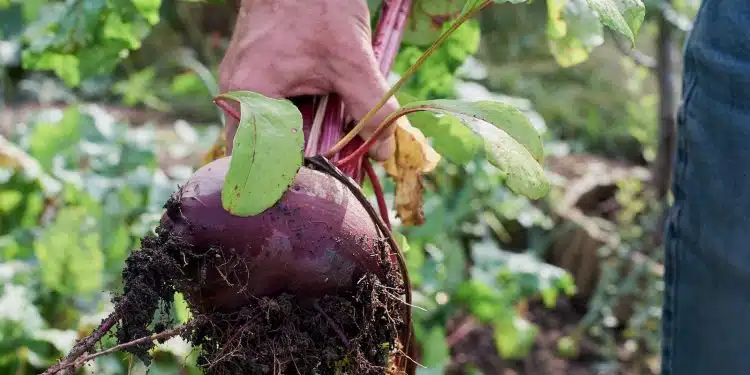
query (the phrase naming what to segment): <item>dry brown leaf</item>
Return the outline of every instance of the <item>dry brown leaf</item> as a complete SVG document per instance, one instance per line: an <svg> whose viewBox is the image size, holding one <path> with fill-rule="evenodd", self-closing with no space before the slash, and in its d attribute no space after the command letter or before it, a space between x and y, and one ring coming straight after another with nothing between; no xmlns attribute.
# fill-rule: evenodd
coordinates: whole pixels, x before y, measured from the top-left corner
<svg viewBox="0 0 750 375"><path fill-rule="evenodd" d="M209 163L225 156L226 156L226 132L223 127L220 134L210 149L205 153L201 159L201 165L198 167L201 167Z"/></svg>
<svg viewBox="0 0 750 375"><path fill-rule="evenodd" d="M396 187L395 206L397 213L403 224L407 226L420 225L424 223L423 205L424 199L424 187L422 181L422 174L432 171L440 161L441 157L428 143L422 132L411 125L405 117L397 119L397 126L395 132L396 150L393 156L384 162L384 167L389 176L394 180Z"/></svg>

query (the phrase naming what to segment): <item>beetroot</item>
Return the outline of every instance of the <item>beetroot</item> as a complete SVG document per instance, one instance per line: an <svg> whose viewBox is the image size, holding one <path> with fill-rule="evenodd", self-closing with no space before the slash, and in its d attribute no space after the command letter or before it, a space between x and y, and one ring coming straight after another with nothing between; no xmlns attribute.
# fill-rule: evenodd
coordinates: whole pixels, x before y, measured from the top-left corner
<svg viewBox="0 0 750 375"><path fill-rule="evenodd" d="M177 208L168 209L160 222L163 228L194 246L197 255L201 255L210 249L220 249L224 258L235 256L242 260L243 266L237 269L237 277L241 283L228 288L218 269L208 270L205 286L196 297L201 304L213 308L234 309L244 305L253 297L278 295L282 293L319 297L352 289L358 279L368 272L384 278L385 272L381 265L381 255L388 244L379 236L377 227L368 213L349 189L330 175L304 167L300 169L293 184L276 204L258 216L242 217L232 215L221 206L221 188L229 166L229 156L217 160L199 169L181 189Z"/></svg>
<svg viewBox="0 0 750 375"><path fill-rule="evenodd" d="M407 365L403 352L411 339L409 297L405 303L400 297L409 294L408 279L400 254L389 232L356 184L321 157L309 158L306 165L300 168L292 184L275 204L260 214L248 217L234 216L222 207L221 194L230 156L211 162L200 169L170 199L155 235L143 239L141 249L130 254L123 272L125 292L115 299L120 322L116 335L119 343L127 343L163 331L171 322L164 319L153 321L159 311L167 312L175 292L183 293L193 315L189 330L179 333L200 349L198 365L207 374L314 374L327 375L350 374L401 374ZM124 348L148 363L151 340Z"/></svg>

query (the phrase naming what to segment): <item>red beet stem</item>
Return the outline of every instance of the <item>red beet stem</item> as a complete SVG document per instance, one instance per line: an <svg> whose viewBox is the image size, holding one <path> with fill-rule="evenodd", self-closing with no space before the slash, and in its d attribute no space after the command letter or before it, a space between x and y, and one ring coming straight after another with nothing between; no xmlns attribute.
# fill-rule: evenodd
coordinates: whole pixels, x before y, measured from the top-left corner
<svg viewBox="0 0 750 375"><path fill-rule="evenodd" d="M417 111L423 110L423 108L415 107L417 108L404 109L400 110L398 114L394 114L381 124L375 131L370 139L365 142L348 156L335 163L336 167L342 168L356 160L363 155L367 153L377 138L381 136L384 131L395 122L398 118Z"/></svg>
<svg viewBox="0 0 750 375"><path fill-rule="evenodd" d="M356 162L351 162L344 165L340 168L345 174L351 177L356 181L361 184L364 179L365 174L362 168L362 164L366 158L359 157L361 158L356 158ZM360 137L356 137L341 150L341 155L349 155L360 147L365 141Z"/></svg>
<svg viewBox="0 0 750 375"><path fill-rule="evenodd" d="M364 159L363 167L373 187L377 201L379 211L389 231L391 227L386 204L384 197L383 190L377 175L374 170L372 165L369 159Z"/></svg>
<svg viewBox="0 0 750 375"><path fill-rule="evenodd" d="M322 128L322 134L318 149L321 150L326 150L330 148L341 138L344 119L344 105L342 100L339 95L330 93L328 103L321 103L321 105L326 104L325 113ZM335 155L329 160L334 161L340 156L339 155Z"/></svg>
<svg viewBox="0 0 750 375"><path fill-rule="evenodd" d="M240 118L240 114L223 99L221 98L216 98L218 99L214 99L214 103L223 110L230 116L239 122Z"/></svg>
<svg viewBox="0 0 750 375"><path fill-rule="evenodd" d="M386 0L383 5L383 11L376 28L375 34L373 41L375 55L380 63L381 72L387 76L390 72L392 65L395 60L402 39L404 26L409 14L412 3L412 0Z"/></svg>

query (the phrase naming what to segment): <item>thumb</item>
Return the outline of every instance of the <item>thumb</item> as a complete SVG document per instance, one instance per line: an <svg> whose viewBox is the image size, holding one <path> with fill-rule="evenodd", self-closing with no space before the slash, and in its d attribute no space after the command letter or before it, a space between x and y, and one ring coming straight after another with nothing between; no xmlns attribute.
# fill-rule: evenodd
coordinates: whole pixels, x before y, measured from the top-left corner
<svg viewBox="0 0 750 375"><path fill-rule="evenodd" d="M360 63L348 65L346 69L338 74L333 87L341 96L348 112L358 121L364 117L371 109L375 107L385 94L389 91L390 87L384 75L380 72L379 65L372 52L366 54L366 58L360 59ZM391 157L396 148L394 136L395 126L395 121L378 138L370 150L370 156L377 161L383 161ZM363 129L359 134L365 140L370 139L377 128L390 114L399 108L399 102L392 96L386 103L365 125Z"/></svg>

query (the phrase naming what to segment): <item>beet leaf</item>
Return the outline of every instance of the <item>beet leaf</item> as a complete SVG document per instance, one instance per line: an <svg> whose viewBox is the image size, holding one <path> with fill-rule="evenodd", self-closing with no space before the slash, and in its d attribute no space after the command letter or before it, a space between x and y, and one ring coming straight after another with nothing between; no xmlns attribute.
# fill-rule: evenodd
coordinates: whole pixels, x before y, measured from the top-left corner
<svg viewBox="0 0 750 375"><path fill-rule="evenodd" d="M429 100L409 103L393 114L384 123L388 123L403 115L421 111L426 111L454 118L471 130L483 144L490 163L505 173L505 182L512 191L532 199L537 199L547 194L550 187L541 164L544 158L543 145L540 135L525 115L518 109L508 104L487 100L473 101L451 100ZM443 152L436 143L434 146L438 152ZM436 126L446 125L446 122L439 121Z"/></svg>
<svg viewBox="0 0 750 375"><path fill-rule="evenodd" d="M304 137L302 116L299 110L291 101L284 99L273 99L254 92L242 91L222 94L217 99L229 99L237 101L240 105L240 119L237 131L234 139L232 157L222 191L222 204L227 211L237 216L251 216L259 214L276 203L293 182L297 173L303 162Z"/></svg>

